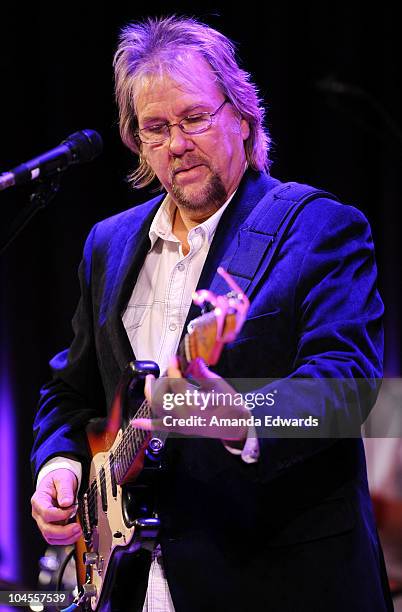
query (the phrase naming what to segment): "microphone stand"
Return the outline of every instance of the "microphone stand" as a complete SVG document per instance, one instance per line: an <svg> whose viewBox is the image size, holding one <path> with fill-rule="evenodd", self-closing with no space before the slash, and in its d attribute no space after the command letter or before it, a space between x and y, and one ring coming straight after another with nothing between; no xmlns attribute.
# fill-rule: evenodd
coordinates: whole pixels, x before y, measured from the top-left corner
<svg viewBox="0 0 402 612"><path fill-rule="evenodd" d="M8 247L13 242L23 229L38 211L47 207L59 191L60 185L60 174L42 179L34 183L36 187L29 198L29 204L25 206L12 222L8 232L5 237L0 239L0 255L4 253Z"/></svg>

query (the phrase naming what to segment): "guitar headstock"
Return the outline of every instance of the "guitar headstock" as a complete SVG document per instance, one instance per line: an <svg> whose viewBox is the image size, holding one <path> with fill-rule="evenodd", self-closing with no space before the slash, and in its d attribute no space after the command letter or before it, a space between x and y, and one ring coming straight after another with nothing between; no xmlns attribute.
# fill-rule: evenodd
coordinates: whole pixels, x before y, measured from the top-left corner
<svg viewBox="0 0 402 612"><path fill-rule="evenodd" d="M227 295L217 295L209 290L201 290L193 293L193 302L202 308L203 313L189 324L187 333L184 339L183 350L180 355L182 372L185 372L190 362L200 356L207 365L215 365L218 361L225 344L235 340L245 320L249 307L249 300L231 276L221 266L217 271L224 279L231 290Z"/></svg>

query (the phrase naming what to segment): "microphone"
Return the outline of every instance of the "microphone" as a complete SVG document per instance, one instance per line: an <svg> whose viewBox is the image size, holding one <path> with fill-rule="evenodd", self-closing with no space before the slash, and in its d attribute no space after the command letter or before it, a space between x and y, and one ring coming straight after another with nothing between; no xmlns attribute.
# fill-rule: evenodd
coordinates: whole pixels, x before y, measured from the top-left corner
<svg viewBox="0 0 402 612"><path fill-rule="evenodd" d="M88 129L84 129L69 136L57 147L46 152L41 155L18 166L7 172L0 174L0 191L12 186L16 186L21 185L42 177L51 176L64 171L71 165L89 162L98 156L102 151L103 146L102 139L98 132Z"/></svg>

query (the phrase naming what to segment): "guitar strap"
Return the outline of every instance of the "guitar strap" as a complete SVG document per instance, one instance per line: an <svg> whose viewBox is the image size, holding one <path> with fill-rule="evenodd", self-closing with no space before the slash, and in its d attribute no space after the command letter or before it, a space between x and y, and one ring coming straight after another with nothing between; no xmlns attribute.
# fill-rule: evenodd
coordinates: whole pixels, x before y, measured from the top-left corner
<svg viewBox="0 0 402 612"><path fill-rule="evenodd" d="M245 293L252 281L255 287L261 276L265 274L274 256L286 238L286 234L296 217L307 204L315 199L322 198L339 201L337 197L330 193L307 185L294 182L281 183L270 191L256 206L239 229L237 244L234 253L226 266L227 271L236 277L236 281ZM154 437L164 444L168 435L167 431L159 431L154 433Z"/></svg>
<svg viewBox="0 0 402 612"><path fill-rule="evenodd" d="M265 273L274 256L285 239L288 230L301 210L311 201L320 198L324 198L339 201L337 197L330 193L307 185L294 182L282 183L270 191L255 207L239 230L237 247L227 266L227 271L236 277L243 291L246 291L252 281L258 282L260 276ZM263 262L263 266L259 265Z"/></svg>

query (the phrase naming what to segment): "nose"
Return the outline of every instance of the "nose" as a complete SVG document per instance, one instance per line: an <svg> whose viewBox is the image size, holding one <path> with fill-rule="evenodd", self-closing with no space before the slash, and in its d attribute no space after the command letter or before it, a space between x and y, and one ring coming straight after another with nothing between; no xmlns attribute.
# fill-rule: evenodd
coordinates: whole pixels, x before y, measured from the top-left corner
<svg viewBox="0 0 402 612"><path fill-rule="evenodd" d="M191 150L195 147L189 135L185 134L178 125L170 126L169 151L172 156L179 156L183 155L186 151Z"/></svg>

